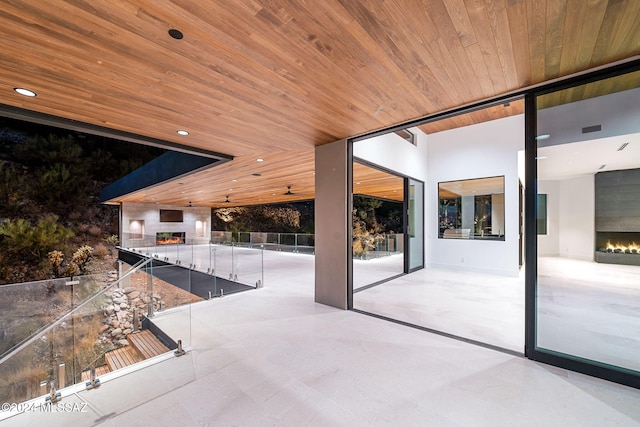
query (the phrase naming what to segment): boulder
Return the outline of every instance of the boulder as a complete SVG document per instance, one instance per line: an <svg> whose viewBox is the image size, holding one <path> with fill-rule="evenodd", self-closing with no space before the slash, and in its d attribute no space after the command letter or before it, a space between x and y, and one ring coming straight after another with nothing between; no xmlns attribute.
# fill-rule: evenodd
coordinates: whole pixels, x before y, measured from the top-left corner
<svg viewBox="0 0 640 427"><path fill-rule="evenodd" d="M122 329L118 328L115 329L111 331L111 336L116 337L121 336L123 332Z"/></svg>
<svg viewBox="0 0 640 427"><path fill-rule="evenodd" d="M127 316L127 312L125 311L119 311L117 314L117 318L120 323L122 323L126 320Z"/></svg>

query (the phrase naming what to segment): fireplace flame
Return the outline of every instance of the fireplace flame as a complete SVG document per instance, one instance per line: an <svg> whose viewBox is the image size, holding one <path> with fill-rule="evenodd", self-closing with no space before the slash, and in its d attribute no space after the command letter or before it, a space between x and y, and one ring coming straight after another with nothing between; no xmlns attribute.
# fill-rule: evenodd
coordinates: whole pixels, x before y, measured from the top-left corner
<svg viewBox="0 0 640 427"><path fill-rule="evenodd" d="M640 246L637 242L632 242L628 244L622 244L617 242L612 244L610 241L607 241L606 248L608 250L614 250L618 249L624 252L625 251L630 251L635 250L640 253Z"/></svg>
<svg viewBox="0 0 640 427"><path fill-rule="evenodd" d="M180 244L183 242L182 238L180 237L174 237L170 238L165 238L159 239L157 240L157 244L161 245Z"/></svg>

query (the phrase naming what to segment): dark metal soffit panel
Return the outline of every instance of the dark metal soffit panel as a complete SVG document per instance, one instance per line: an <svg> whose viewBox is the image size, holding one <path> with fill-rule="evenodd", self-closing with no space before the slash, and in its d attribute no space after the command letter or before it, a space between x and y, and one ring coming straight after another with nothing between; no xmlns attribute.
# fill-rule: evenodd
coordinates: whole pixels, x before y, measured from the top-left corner
<svg viewBox="0 0 640 427"><path fill-rule="evenodd" d="M182 176L189 175L198 171L224 163L227 161L208 157L204 157L188 153L169 151L123 177L103 189L100 194L100 202L105 203L134 192L172 180Z"/></svg>

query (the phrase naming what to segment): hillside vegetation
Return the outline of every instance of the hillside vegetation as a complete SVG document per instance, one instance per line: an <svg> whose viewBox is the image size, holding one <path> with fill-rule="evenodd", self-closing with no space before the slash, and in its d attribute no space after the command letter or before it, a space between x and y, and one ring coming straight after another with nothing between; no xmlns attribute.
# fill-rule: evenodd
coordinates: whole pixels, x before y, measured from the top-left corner
<svg viewBox="0 0 640 427"><path fill-rule="evenodd" d="M99 262L110 254L108 246L114 243L113 235L118 233L118 207L99 204L99 194L102 188L162 153L158 149L6 119L0 120L0 284L47 279L56 276L91 272L91 267L95 269L114 268ZM79 255L89 259L80 260ZM80 264L74 262L74 255ZM87 255L87 247L91 248Z"/></svg>

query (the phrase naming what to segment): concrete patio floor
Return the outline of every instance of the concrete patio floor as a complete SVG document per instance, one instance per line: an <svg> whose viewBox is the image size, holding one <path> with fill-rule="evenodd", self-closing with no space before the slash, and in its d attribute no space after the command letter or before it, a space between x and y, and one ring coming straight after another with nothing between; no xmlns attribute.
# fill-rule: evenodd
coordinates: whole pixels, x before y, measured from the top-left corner
<svg viewBox="0 0 640 427"><path fill-rule="evenodd" d="M421 331L353 312L340 310L314 303L314 273L312 256L264 251L264 288L202 302L157 314L155 321L169 333L189 333L187 355L169 359L106 382L99 389L64 395L60 412L31 411L5 420L2 425L84 426L89 425L120 426L174 425L187 426L470 426L516 425L521 426L636 426L640 424L640 393L634 389Z"/></svg>

